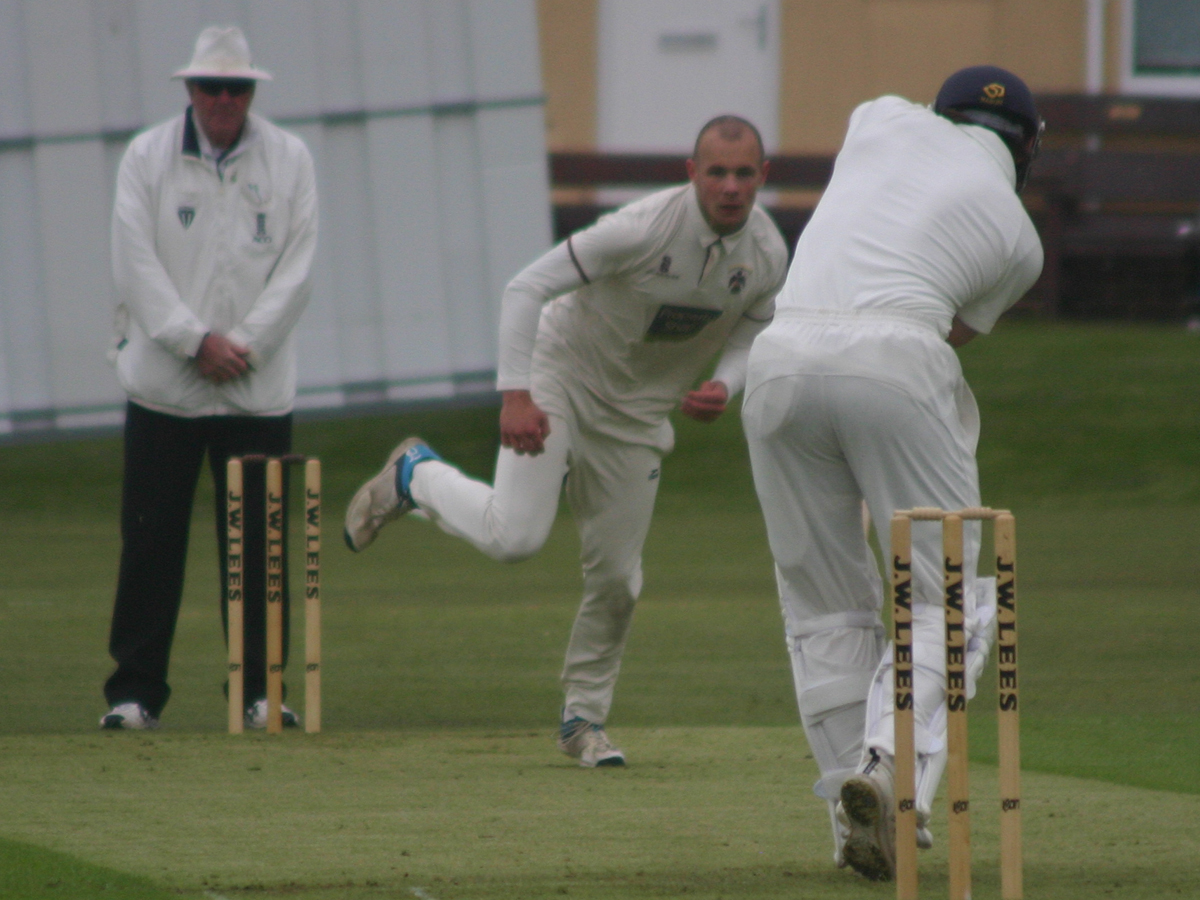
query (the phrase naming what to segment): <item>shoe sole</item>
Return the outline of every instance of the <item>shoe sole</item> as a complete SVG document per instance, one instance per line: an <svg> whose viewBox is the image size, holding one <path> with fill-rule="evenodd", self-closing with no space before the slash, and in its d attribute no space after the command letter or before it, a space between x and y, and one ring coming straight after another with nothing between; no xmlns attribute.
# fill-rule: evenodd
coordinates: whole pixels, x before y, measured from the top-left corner
<svg viewBox="0 0 1200 900"><path fill-rule="evenodd" d="M157 721L147 722L141 725L126 724L124 717L110 715L104 717L99 728L102 730L155 730L159 727Z"/></svg>
<svg viewBox="0 0 1200 900"><path fill-rule="evenodd" d="M365 500L369 513L370 507L370 488L378 478L394 468L398 460L413 446L424 442L418 438L412 437L403 441L393 450L384 466L379 472L360 487L353 496L347 508L347 519L361 500ZM413 504L401 498L395 515L386 521L360 546L355 546L349 528L344 525L343 538L348 548L353 552L360 552L371 545L386 522L402 516L413 509Z"/></svg>
<svg viewBox="0 0 1200 900"><path fill-rule="evenodd" d="M590 764L581 760L579 764L583 767L592 768L624 767L626 763L624 756L612 756L599 760L594 763Z"/></svg>
<svg viewBox="0 0 1200 900"><path fill-rule="evenodd" d="M888 839L884 822L885 812L882 807L882 798L877 789L866 779L852 778L843 785L840 796L843 809L852 829L843 847L844 862L861 875L873 881L890 881L893 877L893 863L881 845Z"/></svg>

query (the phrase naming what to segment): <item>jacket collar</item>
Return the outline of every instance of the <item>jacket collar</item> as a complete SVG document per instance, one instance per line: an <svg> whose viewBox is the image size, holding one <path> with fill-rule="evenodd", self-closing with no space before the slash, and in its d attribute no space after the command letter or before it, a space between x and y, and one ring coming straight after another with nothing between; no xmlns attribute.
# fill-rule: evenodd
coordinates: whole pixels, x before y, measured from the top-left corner
<svg viewBox="0 0 1200 900"><path fill-rule="evenodd" d="M193 117L192 107L188 105L184 116L183 133L181 154L201 158L201 153L197 129Z"/></svg>
<svg viewBox="0 0 1200 900"><path fill-rule="evenodd" d="M216 151L194 121L193 108L189 105L185 112L181 148L181 154L201 160L211 161L219 171L227 164L251 147L257 138L258 130L255 125L253 114L248 115L240 137L233 146L221 152Z"/></svg>

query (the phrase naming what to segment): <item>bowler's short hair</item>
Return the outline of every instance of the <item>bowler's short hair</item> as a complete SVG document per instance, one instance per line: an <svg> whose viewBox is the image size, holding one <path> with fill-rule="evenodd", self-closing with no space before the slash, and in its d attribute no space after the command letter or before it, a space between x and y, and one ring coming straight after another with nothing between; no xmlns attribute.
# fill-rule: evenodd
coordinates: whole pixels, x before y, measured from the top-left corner
<svg viewBox="0 0 1200 900"><path fill-rule="evenodd" d="M725 140L735 141L741 138L747 129L753 136L758 147L760 164L765 158L765 150L761 135L755 125L748 120L739 116L730 114L723 114L708 121L700 130L697 136L693 150L692 159L698 157L701 140L710 131L716 129L720 137Z"/></svg>

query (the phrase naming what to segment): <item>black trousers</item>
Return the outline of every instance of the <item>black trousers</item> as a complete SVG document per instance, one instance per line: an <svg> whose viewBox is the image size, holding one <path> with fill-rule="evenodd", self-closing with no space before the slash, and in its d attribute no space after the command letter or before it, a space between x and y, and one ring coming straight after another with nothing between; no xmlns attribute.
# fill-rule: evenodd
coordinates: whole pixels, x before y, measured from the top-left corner
<svg viewBox="0 0 1200 900"><path fill-rule="evenodd" d="M110 706L133 700L158 717L171 694L166 675L182 596L192 506L202 463L207 453L215 486L216 526L222 590L220 601L223 625L227 632L225 467L229 457L250 454L283 455L291 450L292 416L221 416L186 418L157 413L131 402L126 411L121 527L122 546L109 649L118 666L103 688ZM265 466L250 463L244 469L244 604L245 632L244 683L247 705L265 696ZM287 661L289 604L285 539L283 598L285 665ZM285 530L288 474L284 466Z"/></svg>

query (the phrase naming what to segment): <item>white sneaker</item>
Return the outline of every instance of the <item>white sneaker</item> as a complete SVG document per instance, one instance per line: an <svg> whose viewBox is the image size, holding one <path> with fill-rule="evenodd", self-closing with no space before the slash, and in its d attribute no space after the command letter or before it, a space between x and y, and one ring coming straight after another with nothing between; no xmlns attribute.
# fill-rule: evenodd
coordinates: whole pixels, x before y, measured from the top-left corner
<svg viewBox="0 0 1200 900"><path fill-rule="evenodd" d="M891 881L895 874L895 815L892 771L886 763L877 759L867 766L867 770L848 779L841 788L838 815L851 829L843 849L843 857L846 864L868 879L876 881Z"/></svg>
<svg viewBox="0 0 1200 900"><path fill-rule="evenodd" d="M360 552L373 542L384 525L402 516L413 508L412 498L403 498L398 495L396 487L397 463L411 447L424 443L418 438L412 437L402 442L392 450L383 469L358 489L347 508L344 527L344 537L347 545L353 552Z"/></svg>
<svg viewBox="0 0 1200 900"><path fill-rule="evenodd" d="M135 702L127 702L115 706L100 719L100 728L108 730L152 730L159 727L159 719L149 714L144 707Z"/></svg>
<svg viewBox="0 0 1200 900"><path fill-rule="evenodd" d="M258 730L266 729L267 722L267 700L263 697L246 709L244 722L247 728ZM282 724L286 728L297 728L300 724L297 714L285 705L281 705Z"/></svg>
<svg viewBox="0 0 1200 900"><path fill-rule="evenodd" d="M932 833L929 827L931 813L918 809L916 815L917 820L916 825L916 833L917 847L923 850L927 850L933 847L934 841Z"/></svg>
<svg viewBox="0 0 1200 900"><path fill-rule="evenodd" d="M603 725L588 722L579 716L561 724L558 739L558 746L561 751L570 757L579 759L581 767L616 767L625 765L625 755L610 742Z"/></svg>

